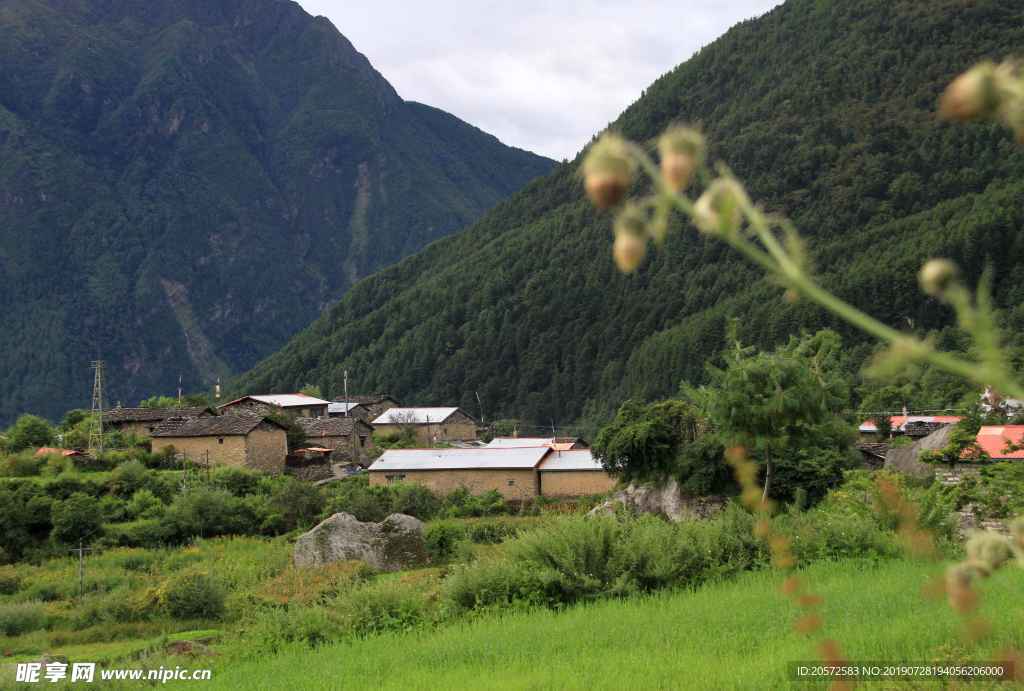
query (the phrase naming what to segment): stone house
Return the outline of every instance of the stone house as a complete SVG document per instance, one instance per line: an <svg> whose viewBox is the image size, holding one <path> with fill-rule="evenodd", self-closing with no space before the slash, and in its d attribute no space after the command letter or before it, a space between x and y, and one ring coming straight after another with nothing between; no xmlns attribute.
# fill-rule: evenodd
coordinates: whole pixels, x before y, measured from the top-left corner
<svg viewBox="0 0 1024 691"><path fill-rule="evenodd" d="M547 446L489 448L397 449L388 450L368 468L370 485L382 485L404 482L422 484L438 494L446 494L463 487L475 495L494 490L510 501L524 501L540 496L571 497L602 493L611 490L616 483L593 458L589 450L557 451Z"/></svg>
<svg viewBox="0 0 1024 691"><path fill-rule="evenodd" d="M328 416L333 418L336 417L353 417L368 423L371 418L371 410L364 404L350 401L346 402L331 401L328 406Z"/></svg>
<svg viewBox="0 0 1024 691"><path fill-rule="evenodd" d="M156 428L171 418L185 418L208 417L216 415L216 411L209 407L153 408L124 408L119 406L103 413L103 422L104 428L149 439Z"/></svg>
<svg viewBox="0 0 1024 691"><path fill-rule="evenodd" d="M306 442L309 446L330 449L340 455L345 455L351 460L356 460L373 446L372 436L373 428L362 420L352 417L332 417L330 418L299 418L295 421L301 426L306 434Z"/></svg>
<svg viewBox="0 0 1024 691"><path fill-rule="evenodd" d="M328 401L300 393L291 394L253 395L244 396L219 406L218 410L223 414L266 415L281 411L287 412L297 417L304 417L315 418L328 416Z"/></svg>
<svg viewBox="0 0 1024 691"><path fill-rule="evenodd" d="M590 449L569 449L565 450L553 449L543 458L537 469L539 493L543 496L552 498L563 497L576 497L610 492L617 485L617 480L608 474L600 463L594 458Z"/></svg>
<svg viewBox="0 0 1024 691"><path fill-rule="evenodd" d="M393 397L386 394L371 394L367 395L350 395L346 397L337 397L333 399L333 403L345 404L346 403L353 406L359 406L366 411L366 415L364 419L369 422L381 416L383 413L392 408L396 408L401 406L398 400ZM343 412L340 406L338 410Z"/></svg>
<svg viewBox="0 0 1024 691"><path fill-rule="evenodd" d="M399 407L389 409L371 422L376 432L384 437L398 436L408 429L412 430L418 443L424 446L429 446L436 442L476 440L477 436L477 420L457 407Z"/></svg>
<svg viewBox="0 0 1024 691"><path fill-rule="evenodd" d="M153 451L157 452L170 447L193 463L234 466L273 473L283 472L288 451L286 430L282 425L261 416L234 414L217 416L169 420L155 430L152 439Z"/></svg>

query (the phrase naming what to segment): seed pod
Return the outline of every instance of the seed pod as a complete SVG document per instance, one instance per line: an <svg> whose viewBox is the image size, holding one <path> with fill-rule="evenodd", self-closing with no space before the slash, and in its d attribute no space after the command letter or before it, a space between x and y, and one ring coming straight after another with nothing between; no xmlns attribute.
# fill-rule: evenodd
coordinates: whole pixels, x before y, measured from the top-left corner
<svg viewBox="0 0 1024 691"><path fill-rule="evenodd" d="M626 141L614 134L605 134L591 147L582 164L582 171L584 178L584 184L587 195L598 208L607 209L619 203L632 183L635 172L636 164L630 153Z"/></svg>
<svg viewBox="0 0 1024 691"><path fill-rule="evenodd" d="M934 297L940 297L958 277L958 269L954 263L945 259L935 259L927 261L919 273L919 284L925 293Z"/></svg>
<svg viewBox="0 0 1024 691"><path fill-rule="evenodd" d="M705 146L703 136L695 129L684 127L673 127L664 133L659 140L658 147L661 160L661 171L666 184L675 192L681 192L690 184L693 174L703 161Z"/></svg>
<svg viewBox="0 0 1024 691"><path fill-rule="evenodd" d="M617 216L614 226L615 239L613 245L613 258L619 270L625 273L631 273L639 267L646 255L647 243L647 219L642 209L635 205L629 204Z"/></svg>
<svg viewBox="0 0 1024 691"><path fill-rule="evenodd" d="M939 115L946 119L964 121L992 116L1000 106L1000 96L996 78L996 66L991 62L986 61L979 64L954 79L946 88L939 101Z"/></svg>
<svg viewBox="0 0 1024 691"><path fill-rule="evenodd" d="M743 217L743 208L750 203L741 184L730 178L715 179L694 205L693 221L701 231L711 234L731 234L739 230Z"/></svg>

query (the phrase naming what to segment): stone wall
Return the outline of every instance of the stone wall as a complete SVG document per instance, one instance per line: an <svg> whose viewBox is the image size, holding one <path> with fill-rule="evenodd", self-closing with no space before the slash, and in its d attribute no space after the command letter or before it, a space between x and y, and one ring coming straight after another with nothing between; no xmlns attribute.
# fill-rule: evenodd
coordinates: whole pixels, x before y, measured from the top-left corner
<svg viewBox="0 0 1024 691"><path fill-rule="evenodd" d="M219 437L155 437L152 442L152 451L156 453L167 447L173 446L175 450L191 461L200 464L205 464L208 451L211 464L239 467L245 467L247 462L247 449L244 437L235 435Z"/></svg>
<svg viewBox="0 0 1024 691"><path fill-rule="evenodd" d="M518 500L531 499L537 496L537 481L534 469L515 469L513 470L441 470L419 471L370 471L370 485L385 485L389 483L388 477L402 477L393 481L422 484L437 494L447 494L463 486L475 495L496 489L506 500Z"/></svg>
<svg viewBox="0 0 1024 691"><path fill-rule="evenodd" d="M616 480L603 471L543 471L539 472L540 484L540 494L545 497L575 497L605 493L611 491L617 484Z"/></svg>
<svg viewBox="0 0 1024 691"><path fill-rule="evenodd" d="M262 423L250 432L247 438L247 450L246 465L250 468L266 472L279 473L283 471L288 450L286 432L278 426L267 423Z"/></svg>

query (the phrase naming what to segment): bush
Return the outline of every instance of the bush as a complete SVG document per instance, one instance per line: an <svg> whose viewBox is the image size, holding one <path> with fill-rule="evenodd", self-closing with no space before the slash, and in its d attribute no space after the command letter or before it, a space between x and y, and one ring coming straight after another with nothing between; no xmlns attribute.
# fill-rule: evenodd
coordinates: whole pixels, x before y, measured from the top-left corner
<svg viewBox="0 0 1024 691"><path fill-rule="evenodd" d="M7 637L17 636L46 628L46 616L43 604L35 601L0 604L0 631Z"/></svg>
<svg viewBox="0 0 1024 691"><path fill-rule="evenodd" d="M24 451L19 453L6 457L0 465L0 474L9 477L27 477L39 475L47 459L43 457L37 457L30 451Z"/></svg>
<svg viewBox="0 0 1024 691"><path fill-rule="evenodd" d="M392 493L390 508L391 513L400 513L413 516L423 521L427 521L437 515L441 507L442 502L435 494L425 487L415 484L402 483L391 487Z"/></svg>
<svg viewBox="0 0 1024 691"><path fill-rule="evenodd" d="M230 534L248 534L258 531L264 518L253 514L249 506L242 500L224 490L200 486L178 495L167 509L165 519L173 534L180 540L186 540L193 537L207 537Z"/></svg>
<svg viewBox="0 0 1024 691"><path fill-rule="evenodd" d="M169 615L177 619L218 619L223 616L225 609L225 592L216 581L206 574L193 572L178 575L168 583L163 593L162 604Z"/></svg>
<svg viewBox="0 0 1024 691"><path fill-rule="evenodd" d="M6 433L8 450L15 452L31 448L36 448L51 445L54 435L54 429L47 420L34 415L26 414L19 417L15 423Z"/></svg>
<svg viewBox="0 0 1024 691"><path fill-rule="evenodd" d="M117 497L108 495L100 499L99 504L99 510L104 522L120 522L126 520L129 516L129 509L128 502Z"/></svg>
<svg viewBox="0 0 1024 691"><path fill-rule="evenodd" d="M318 488L308 483L292 478L286 478L275 487L271 496L270 505L271 511L280 518L279 531L284 532L300 528L308 528L312 526L323 510L325 503L323 495Z"/></svg>
<svg viewBox="0 0 1024 691"><path fill-rule="evenodd" d="M499 609L518 606L551 606L556 604L547 594L546 583L540 572L524 564L503 560L483 560L472 564L456 566L443 583L442 594L445 607L455 613L480 609Z"/></svg>
<svg viewBox="0 0 1024 691"><path fill-rule="evenodd" d="M213 469L211 479L212 485L225 490L238 497L254 494L259 490L262 478L258 473L240 468L224 466Z"/></svg>
<svg viewBox="0 0 1024 691"><path fill-rule="evenodd" d="M464 486L448 494L444 499L442 512L444 516L451 518L491 516L508 512L508 506L501 494L495 490L491 490L480 495L474 495Z"/></svg>
<svg viewBox="0 0 1024 691"><path fill-rule="evenodd" d="M161 518L136 520L132 522L110 525L106 527L103 537L97 542L100 547L122 547L159 548L175 541L174 529Z"/></svg>
<svg viewBox="0 0 1024 691"><path fill-rule="evenodd" d="M121 497L130 497L137 491L146 487L151 477L151 472L138 459L132 459L117 466L112 473L108 485L111 493Z"/></svg>
<svg viewBox="0 0 1024 691"><path fill-rule="evenodd" d="M414 585L391 581L373 583L348 591L337 598L331 606L347 633L359 636L388 631L408 631L426 622L430 616L430 610L425 593Z"/></svg>
<svg viewBox="0 0 1024 691"><path fill-rule="evenodd" d="M0 595L12 595L18 592L21 585L21 578L13 567L0 567Z"/></svg>
<svg viewBox="0 0 1024 691"><path fill-rule="evenodd" d="M82 493L75 493L66 500L54 503L52 511L53 537L59 541L69 544L76 544L82 540L90 540L102 534L102 519L99 503L94 498Z"/></svg>
<svg viewBox="0 0 1024 691"><path fill-rule="evenodd" d="M136 519L148 519L157 518L163 515L164 511L164 506L160 499L149 489L140 489L135 492L127 506L128 515Z"/></svg>
<svg viewBox="0 0 1024 691"><path fill-rule="evenodd" d="M331 485L322 516L327 517L339 512L345 512L354 516L361 521L371 521L378 522L384 519L390 512L391 500L389 488L380 486L370 487L368 483L368 477L364 475L345 479Z"/></svg>

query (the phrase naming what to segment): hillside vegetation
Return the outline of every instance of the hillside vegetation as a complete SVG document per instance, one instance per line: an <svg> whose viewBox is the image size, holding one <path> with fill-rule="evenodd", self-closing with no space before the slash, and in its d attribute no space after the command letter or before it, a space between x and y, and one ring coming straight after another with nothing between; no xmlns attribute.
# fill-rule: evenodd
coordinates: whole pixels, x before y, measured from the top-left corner
<svg viewBox="0 0 1024 691"><path fill-rule="evenodd" d="M916 271L928 256L948 256L960 265L972 283L990 266L998 277L1013 276L1024 259L1021 227L1024 156L1006 133L993 125L951 126L934 116L936 97L953 76L980 59L1011 54L1024 45L1024 9L991 0L865 1L791 0L761 18L741 24L654 83L612 126L634 141L650 140L676 119L701 125L712 143L711 159L728 163L766 208L790 215L807 239L823 286L891 324L917 330L943 330L952 323L952 313L917 289ZM490 417L517 416L543 424L604 419L624 397L656 398L676 393L681 380L700 381L707 359L721 351L729 318L738 318L740 339L762 347L777 343L803 328L833 327L843 335L852 362L862 362L871 350L865 338L811 305L782 301L781 291L724 246L677 226L665 247L631 277L616 272L610 256L610 215L594 211L583 198L575 162L529 186L466 230L359 284L308 329L237 382L238 390L287 390L308 381L335 389L345 368L355 373L362 389L387 390L408 402L443 401L476 410L476 391ZM995 298L1012 326L1021 323L1021 285L1002 279L994 285Z"/></svg>
<svg viewBox="0 0 1024 691"><path fill-rule="evenodd" d="M328 20L309 16L295 3L282 0L164 1L9 0L0 4L0 248L0 424L27 410L50 416L89 402L90 359L107 360L109 402L132 403L154 392L171 392L182 374L186 389L197 389L255 364L305 326L358 279L465 225L532 178L550 171L552 161L514 148L438 109L405 101Z"/></svg>

